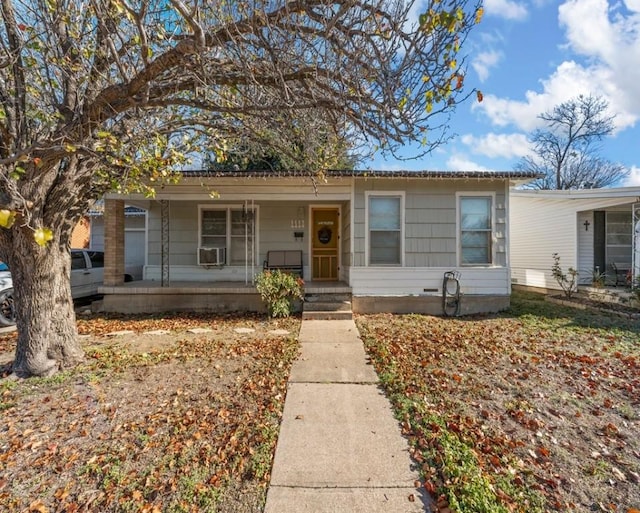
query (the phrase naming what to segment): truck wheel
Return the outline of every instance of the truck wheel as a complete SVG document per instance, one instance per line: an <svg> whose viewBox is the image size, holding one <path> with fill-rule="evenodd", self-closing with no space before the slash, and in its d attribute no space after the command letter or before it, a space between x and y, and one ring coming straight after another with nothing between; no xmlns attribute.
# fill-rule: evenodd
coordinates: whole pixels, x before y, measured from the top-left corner
<svg viewBox="0 0 640 513"><path fill-rule="evenodd" d="M15 324L15 314L13 296L13 288L3 290L0 294L0 326L10 326Z"/></svg>

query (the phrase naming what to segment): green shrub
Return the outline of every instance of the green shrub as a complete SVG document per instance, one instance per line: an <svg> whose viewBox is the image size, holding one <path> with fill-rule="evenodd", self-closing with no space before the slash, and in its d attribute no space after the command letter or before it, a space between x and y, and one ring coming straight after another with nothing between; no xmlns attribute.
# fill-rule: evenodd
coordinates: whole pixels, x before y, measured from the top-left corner
<svg viewBox="0 0 640 513"><path fill-rule="evenodd" d="M578 271L571 267L570 267L565 275L560 265L560 257L557 253L553 253L552 258L553 256L554 263L552 267L552 274L562 289L567 298L571 298L572 295L576 288L576 284L578 275Z"/></svg>
<svg viewBox="0 0 640 513"><path fill-rule="evenodd" d="M304 283L302 279L292 274L284 272L278 270L262 272L256 276L256 287L261 296L262 301L266 304L270 317L288 317L291 313L293 304L296 299L302 300L304 296L303 291Z"/></svg>
<svg viewBox="0 0 640 513"><path fill-rule="evenodd" d="M592 286L593 286L597 288L601 288L605 286L605 284L607 276L605 272L600 271L598 267L596 267L592 272Z"/></svg>

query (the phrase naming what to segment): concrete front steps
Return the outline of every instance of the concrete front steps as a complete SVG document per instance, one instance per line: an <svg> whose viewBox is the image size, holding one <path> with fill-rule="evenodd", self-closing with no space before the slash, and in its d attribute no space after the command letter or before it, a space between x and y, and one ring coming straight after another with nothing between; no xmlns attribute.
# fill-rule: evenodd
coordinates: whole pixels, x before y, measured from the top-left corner
<svg viewBox="0 0 640 513"><path fill-rule="evenodd" d="M353 317L351 302L351 294L339 292L333 293L327 292L321 293L306 293L303 305L302 320L351 320Z"/></svg>

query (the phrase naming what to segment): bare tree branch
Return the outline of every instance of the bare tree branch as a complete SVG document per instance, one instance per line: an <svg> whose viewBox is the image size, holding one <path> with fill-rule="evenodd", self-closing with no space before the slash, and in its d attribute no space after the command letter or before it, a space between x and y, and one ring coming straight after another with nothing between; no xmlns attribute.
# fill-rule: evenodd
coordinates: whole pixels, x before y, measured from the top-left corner
<svg viewBox="0 0 640 513"><path fill-rule="evenodd" d="M608 104L601 96L580 96L556 106L552 111L538 116L547 123L547 128L535 131L531 139L534 149L534 155L525 157L516 165L520 169L532 170L545 176L531 183L529 187L537 189L573 189L606 187L618 182L628 174L628 170L622 165L610 162L600 157L600 142L613 131L615 117L607 114Z"/></svg>
<svg viewBox="0 0 640 513"><path fill-rule="evenodd" d="M237 152L265 151L290 166L317 174L357 153L397 154L407 142L423 143L413 158L429 152L449 138L448 122L456 107L474 91L464 87L465 59L460 50L481 12L479 0L245 0L225 2L194 0L0 0L0 210L5 210L0 228L0 256L7 261L19 285L14 296L18 312L18 367L22 373L48 373L68 363L61 354L81 354L80 346L74 346L75 325L51 317L55 308L63 304L69 319L73 314L69 285L51 274L54 266L69 274L69 243L74 223L92 201L108 190L152 192L152 186L175 178L191 153L211 151L224 161L227 146ZM48 283L46 299L40 294L37 283ZM423 12L413 20L414 10Z"/></svg>

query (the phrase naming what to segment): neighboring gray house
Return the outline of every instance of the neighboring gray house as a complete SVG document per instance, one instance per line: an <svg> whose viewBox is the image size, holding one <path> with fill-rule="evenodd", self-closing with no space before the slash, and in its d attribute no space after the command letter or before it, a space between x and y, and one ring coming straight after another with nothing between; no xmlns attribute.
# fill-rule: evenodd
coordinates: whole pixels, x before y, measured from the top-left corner
<svg viewBox="0 0 640 513"><path fill-rule="evenodd" d="M511 226L511 258L512 280L514 284L545 289L560 289L550 271L553 264L552 253L559 253L561 266L566 271L570 266L579 271L579 285L591 285L594 270L607 273L607 285L624 286L632 274L640 277L640 186L618 188L590 189L565 191L515 190L511 192L510 222Z"/></svg>
<svg viewBox="0 0 640 513"><path fill-rule="evenodd" d="M252 278L263 269L263 263L277 251L297 252L307 289L339 290L351 293L355 312L416 312L441 313L443 273L454 270L460 273L463 313L495 311L508 307L511 287L508 214L510 188L536 177L530 172L459 172L329 171L325 180L316 182L301 173L225 172L187 171L179 183L158 189L153 200L138 196L106 196L107 215L122 215L114 205L131 204L147 211L144 277L146 287L126 287L117 283L117 273L105 282L105 309L146 311L168 309L242 308L239 292L255 294ZM114 249L112 266L120 265L122 249Z"/></svg>

